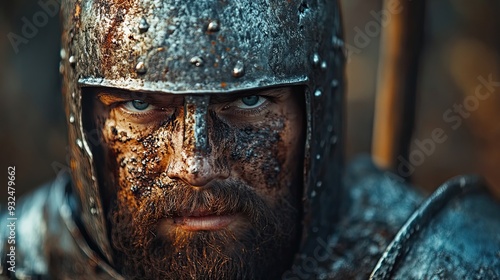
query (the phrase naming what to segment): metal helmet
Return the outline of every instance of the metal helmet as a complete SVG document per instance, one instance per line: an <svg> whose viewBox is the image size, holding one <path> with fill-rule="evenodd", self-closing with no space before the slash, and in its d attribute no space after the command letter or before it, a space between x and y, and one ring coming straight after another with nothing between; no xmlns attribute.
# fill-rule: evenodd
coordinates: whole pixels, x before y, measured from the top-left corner
<svg viewBox="0 0 500 280"><path fill-rule="evenodd" d="M139 92L155 92L173 94L230 94L235 91L283 86L303 85L305 89L307 131L304 164L304 193L302 254L313 250L318 237L326 238L331 233L340 214L342 161L343 69L344 59L339 1L331 0L222 0L189 1L183 0L64 0L61 7L63 27L61 58L61 71L63 75L63 88L69 131L72 177L81 212L79 218L88 236L106 258L112 263L111 251L96 170L100 166L95 161L88 133L83 128L82 88L100 86Z"/></svg>

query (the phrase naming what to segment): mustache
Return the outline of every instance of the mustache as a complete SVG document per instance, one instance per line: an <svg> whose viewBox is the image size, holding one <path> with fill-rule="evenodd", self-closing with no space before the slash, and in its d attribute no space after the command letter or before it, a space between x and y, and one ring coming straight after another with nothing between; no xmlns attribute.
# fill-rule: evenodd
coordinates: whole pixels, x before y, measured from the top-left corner
<svg viewBox="0 0 500 280"><path fill-rule="evenodd" d="M257 195L251 187L243 183L231 181L218 182L214 181L208 186L201 189L196 189L181 181L173 181L163 188L159 188L140 198L140 205L137 217L146 225L154 223L160 219L184 216L219 215L225 215L241 213L247 216L252 221L266 219L264 214L269 207L265 201Z"/></svg>
<svg viewBox="0 0 500 280"><path fill-rule="evenodd" d="M288 250L297 220L297 210L285 200L289 197L281 197L271 205L247 184L234 181L215 182L203 189L195 188L179 181L163 188L155 188L139 197L123 191L118 193L115 208L109 213L111 226L111 239L116 255L116 260L127 276L137 275L136 279L194 279L194 275L203 276L203 279L265 279L269 277L268 272L275 265L282 265L275 256L276 252L282 252L286 255L291 255L293 251ZM198 214L202 212L217 214L238 213L246 216L248 224L236 230L224 230L216 232L198 232L194 234L166 230L162 236L156 234L161 226L161 218ZM262 263L273 263L260 277Z"/></svg>

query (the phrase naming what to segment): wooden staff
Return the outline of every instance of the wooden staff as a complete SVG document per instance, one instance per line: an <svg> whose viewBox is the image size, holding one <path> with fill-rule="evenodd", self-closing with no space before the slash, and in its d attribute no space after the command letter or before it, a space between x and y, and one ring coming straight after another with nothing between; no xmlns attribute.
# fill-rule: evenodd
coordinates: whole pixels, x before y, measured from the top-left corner
<svg viewBox="0 0 500 280"><path fill-rule="evenodd" d="M386 22L381 21L382 29L379 66L374 121L372 153L375 162L382 168L397 171L401 159L408 160L410 142L414 126L416 93L420 54L422 46L425 10L425 0L384 0L384 10L387 14ZM407 174L398 174L408 178Z"/></svg>

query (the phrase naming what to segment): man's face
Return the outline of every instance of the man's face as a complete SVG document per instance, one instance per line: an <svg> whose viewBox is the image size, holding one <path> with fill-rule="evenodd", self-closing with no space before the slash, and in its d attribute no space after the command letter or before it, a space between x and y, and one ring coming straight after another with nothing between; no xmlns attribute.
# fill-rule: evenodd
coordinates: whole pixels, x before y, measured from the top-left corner
<svg viewBox="0 0 500 280"><path fill-rule="evenodd" d="M300 236L301 203L304 138L305 131L302 88L287 87L268 90L204 96L188 96L150 93L143 94L105 89L97 89L93 109L95 126L103 139L101 153L105 166L100 172L104 202L107 208L111 239L115 252L116 267L128 278L167 279L196 279L277 278L291 264Z"/></svg>

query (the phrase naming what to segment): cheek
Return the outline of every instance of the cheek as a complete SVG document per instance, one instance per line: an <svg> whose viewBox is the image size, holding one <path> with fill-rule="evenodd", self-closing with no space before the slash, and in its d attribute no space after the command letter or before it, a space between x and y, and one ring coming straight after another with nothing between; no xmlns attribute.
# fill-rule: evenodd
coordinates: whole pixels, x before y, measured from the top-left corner
<svg viewBox="0 0 500 280"><path fill-rule="evenodd" d="M165 159L169 150L164 148L169 136L163 127L153 129L131 124L125 121L110 119L105 124L102 129L102 133L105 145L104 144L105 159L107 168L110 172L112 187L122 191L130 191L135 194L139 193L146 194L151 191L155 184L158 184L158 179L165 175L161 173L165 170Z"/></svg>
<svg viewBox="0 0 500 280"><path fill-rule="evenodd" d="M259 125L249 126L233 130L234 140L228 151L230 151L230 159L233 173L237 176L245 180L248 184L256 189L275 189L280 188L283 171L283 164L285 161L284 145L282 139L282 135L284 131L284 123L281 119L276 117L271 122L263 122Z"/></svg>
<svg viewBox="0 0 500 280"><path fill-rule="evenodd" d="M303 170L302 170L304 159L305 133L305 129L300 119L296 121L290 121L286 124L286 128L282 134L282 150L281 148L282 157L286 159L284 163L286 174L285 174L290 180L297 176L301 177L300 175Z"/></svg>

